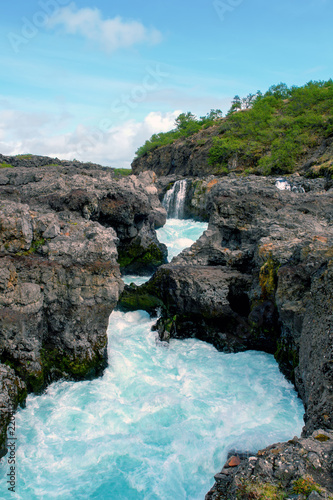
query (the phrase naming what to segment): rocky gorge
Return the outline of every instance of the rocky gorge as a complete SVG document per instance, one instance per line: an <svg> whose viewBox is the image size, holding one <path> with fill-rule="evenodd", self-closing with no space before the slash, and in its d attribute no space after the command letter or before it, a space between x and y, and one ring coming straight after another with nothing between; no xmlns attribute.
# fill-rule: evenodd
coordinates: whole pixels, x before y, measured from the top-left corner
<svg viewBox="0 0 333 500"><path fill-rule="evenodd" d="M211 343L221 351L236 352L251 349L261 350L274 354L284 374L294 382L306 409L303 437L271 447L256 454L233 452L238 458L223 468L207 498L303 498L324 498L332 492L333 452L333 370L332 326L333 296L332 264L333 260L332 193L330 180L305 178L299 175L288 176L285 190L278 189L275 177L248 176L232 174L222 177L206 175L185 178L181 175L156 176L153 171L144 171L135 176L117 178L112 170L90 164L64 163L38 157L24 159L24 166L14 158L2 157L4 163L11 165L0 170L0 308L1 445L4 449L7 419L6 407L24 402L27 392L40 392L48 383L61 378L82 379L97 376L106 365L106 329L110 313L117 306L124 310L147 309L153 316L159 308L160 315L155 327L161 339L196 337ZM194 245L166 264L166 248L158 242L155 230L166 222L166 211L161 204L164 195L181 181L186 184L183 216L208 221L208 229ZM120 273L155 274L145 286L124 286ZM305 475L310 485L308 493L296 482ZM268 496L266 485L273 485L277 496Z"/></svg>

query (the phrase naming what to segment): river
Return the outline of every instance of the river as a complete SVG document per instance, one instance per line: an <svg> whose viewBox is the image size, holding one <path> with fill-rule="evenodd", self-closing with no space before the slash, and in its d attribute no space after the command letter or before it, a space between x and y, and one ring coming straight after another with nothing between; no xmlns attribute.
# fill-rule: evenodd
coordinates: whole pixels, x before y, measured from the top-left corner
<svg viewBox="0 0 333 500"><path fill-rule="evenodd" d="M16 493L8 492L7 475L9 471L8 457L3 458L0 473L1 497L5 499L33 500L37 499L166 500L202 500L214 481L213 476L221 467L230 449L247 449L253 452L274 442L289 439L302 430L304 408L293 387L281 374L273 356L253 351L236 354L219 353L212 345L193 339L183 340L171 340L169 344L160 342L151 328L155 322L143 311L125 313L114 311L111 315L108 330L109 364L102 377L92 381L74 382L62 381L52 384L42 396L29 395L24 409L19 409L16 415ZM159 236L169 247L172 256L198 238L206 226L202 223L169 219L166 227L159 230ZM127 277L128 282L135 280L142 283L142 278Z"/></svg>

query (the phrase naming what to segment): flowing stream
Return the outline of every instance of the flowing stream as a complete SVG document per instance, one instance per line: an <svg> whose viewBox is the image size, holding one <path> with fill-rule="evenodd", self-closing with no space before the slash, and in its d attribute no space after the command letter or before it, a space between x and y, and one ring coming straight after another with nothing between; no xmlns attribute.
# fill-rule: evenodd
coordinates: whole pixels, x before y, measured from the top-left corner
<svg viewBox="0 0 333 500"><path fill-rule="evenodd" d="M169 344L161 343L151 328L154 322L145 312L122 313L115 311L111 314L108 330L109 340L109 365L102 378L76 383L63 381L52 384L42 396L29 395L25 409L20 409L16 415L16 494L8 491L7 476L9 469L7 457L3 458L0 473L1 498L26 500L45 499L68 500L72 499L127 500L202 500L214 481L213 475L221 468L230 448L255 451L274 442L289 439L300 433L303 425L303 407L292 386L281 374L273 356L253 351L236 354L223 354L207 343L192 339L183 341L171 340ZM170 246L171 256L195 240L207 226L200 223L171 219L159 232L159 237Z"/></svg>

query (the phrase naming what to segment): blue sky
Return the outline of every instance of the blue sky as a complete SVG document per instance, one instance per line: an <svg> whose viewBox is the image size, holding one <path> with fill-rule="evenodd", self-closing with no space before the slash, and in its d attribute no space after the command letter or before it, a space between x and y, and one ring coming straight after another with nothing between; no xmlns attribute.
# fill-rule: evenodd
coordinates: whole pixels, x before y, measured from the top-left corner
<svg viewBox="0 0 333 500"><path fill-rule="evenodd" d="M333 0L281 0L274 2L259 0L159 0L140 2L132 0L86 0L18 0L1 6L0 37L1 84L0 89L0 152L4 154L32 153L98 162L115 167L129 166L136 149L154 133L171 129L176 116L183 111L191 111L200 117L213 108L218 108L227 113L233 95L267 90L270 85L283 81L289 85L301 85L310 80L325 80L332 77L333 61L332 38Z"/></svg>

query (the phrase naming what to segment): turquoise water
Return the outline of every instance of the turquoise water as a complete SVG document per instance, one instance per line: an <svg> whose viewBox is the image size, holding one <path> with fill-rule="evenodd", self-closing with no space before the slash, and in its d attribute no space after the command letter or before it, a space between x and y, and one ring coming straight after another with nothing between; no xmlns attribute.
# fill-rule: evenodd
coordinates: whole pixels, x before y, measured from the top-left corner
<svg viewBox="0 0 333 500"><path fill-rule="evenodd" d="M208 225L207 223L199 222L192 220L167 219L166 224L161 228L156 231L159 242L166 244L168 248L168 261L170 262L174 256L178 255L183 250L191 246L203 233L207 229ZM123 278L125 284L135 283L137 285L141 285L150 279L150 277L126 275Z"/></svg>
<svg viewBox="0 0 333 500"><path fill-rule="evenodd" d="M208 225L207 223L190 220L172 219L167 219L166 225L156 231L159 241L167 245L168 249L168 261L170 262L174 256L178 255L183 250L191 246L203 233L207 229Z"/></svg>
<svg viewBox="0 0 333 500"><path fill-rule="evenodd" d="M9 470L7 457L3 458L0 473L1 498L28 500L40 499L163 500L202 500L214 481L213 476L221 467L230 448L256 450L274 442L288 439L301 432L303 407L291 384L286 381L279 371L273 356L256 352L233 354L218 353L212 345L192 339L183 341L173 340L168 344L159 342L151 327L154 323L145 312L139 311L132 313L112 312L109 324L109 365L102 377L93 381L76 383L60 382L51 385L42 396L29 395L25 409L19 410L16 416L16 494L7 491L6 476Z"/></svg>

